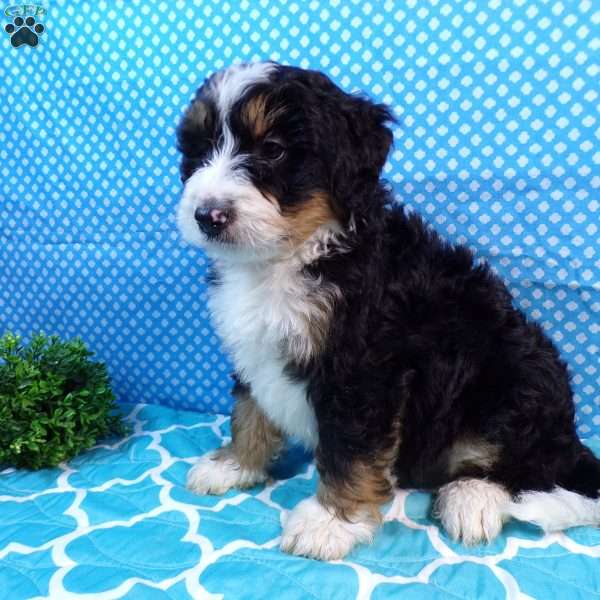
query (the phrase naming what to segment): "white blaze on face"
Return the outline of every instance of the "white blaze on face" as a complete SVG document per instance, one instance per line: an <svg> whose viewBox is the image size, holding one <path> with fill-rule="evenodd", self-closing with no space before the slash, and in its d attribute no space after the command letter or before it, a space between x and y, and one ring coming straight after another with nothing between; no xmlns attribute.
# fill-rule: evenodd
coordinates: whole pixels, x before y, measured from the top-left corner
<svg viewBox="0 0 600 600"><path fill-rule="evenodd" d="M235 65L224 71L216 76L211 84L211 94L215 99L221 117L224 122L233 104L240 98L247 88L258 83L267 81L270 74L275 70L276 65L272 63L254 63L246 65Z"/></svg>
<svg viewBox="0 0 600 600"><path fill-rule="evenodd" d="M245 156L238 153L238 145L229 127L228 116L232 106L251 85L267 80L275 65L268 63L256 63L249 65L237 65L215 76L209 84L208 92L217 106L222 127L222 134L218 144L204 166L199 169L187 180L177 214L178 226L185 240L192 244L201 246L220 254L223 250L220 244L211 244L199 229L194 217L197 208L211 207L232 210L234 217L227 231L228 238L245 247L260 251L276 245L282 238L285 232L285 222L277 207L266 199L252 183L244 167Z"/></svg>

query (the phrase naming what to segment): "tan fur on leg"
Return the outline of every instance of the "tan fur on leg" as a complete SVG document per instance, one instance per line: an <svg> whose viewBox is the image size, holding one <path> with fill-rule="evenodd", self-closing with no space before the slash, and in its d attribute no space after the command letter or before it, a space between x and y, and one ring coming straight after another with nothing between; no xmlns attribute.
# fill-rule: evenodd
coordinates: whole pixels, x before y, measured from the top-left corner
<svg viewBox="0 0 600 600"><path fill-rule="evenodd" d="M358 543L371 543L376 532L382 521L380 505L390 498L392 487L385 473L389 467L387 461L377 460L370 462L355 462L350 478L342 483L328 483L321 481L316 495L301 502L290 514L285 524L281 544L283 550L290 553L325 560L333 560L343 558Z"/></svg>
<svg viewBox="0 0 600 600"><path fill-rule="evenodd" d="M368 514L377 524L381 522L380 506L389 500L392 494L392 486L386 475L387 464L380 460L376 460L370 463L357 461L353 466L351 478L342 482L331 481L327 482L321 481L317 491L317 497L322 504L329 507L341 518L351 522L356 514Z"/></svg>
<svg viewBox="0 0 600 600"><path fill-rule="evenodd" d="M189 489L199 494L221 494L234 487L239 488L251 487L267 479L266 468L283 445L283 435L265 416L251 396L247 388L237 385L234 393L236 400L232 418L232 442L227 446L204 455L188 473L187 485Z"/></svg>
<svg viewBox="0 0 600 600"><path fill-rule="evenodd" d="M265 470L281 449L283 442L283 436L280 430L270 422L253 398L247 388L242 388L236 392L236 403L234 407L231 423L232 435L231 451L236 457L242 467L255 470Z"/></svg>

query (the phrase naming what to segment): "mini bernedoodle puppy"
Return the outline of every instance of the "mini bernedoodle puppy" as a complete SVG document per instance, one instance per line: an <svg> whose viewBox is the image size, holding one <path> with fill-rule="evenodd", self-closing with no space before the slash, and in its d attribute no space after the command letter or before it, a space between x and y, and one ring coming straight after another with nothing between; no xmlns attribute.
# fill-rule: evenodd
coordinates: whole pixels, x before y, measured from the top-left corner
<svg viewBox="0 0 600 600"><path fill-rule="evenodd" d="M390 110L363 97L344 93L321 73L266 62L232 67L207 79L184 114L178 133L184 191L178 210L178 226L186 241L204 249L213 262L209 304L214 323L237 368L231 444L202 457L189 473L188 487L195 492L216 494L266 481L269 464L289 435L314 450L320 479L316 495L298 503L284 524L280 547L287 552L326 560L343 558L357 543L370 543L382 519L380 509L398 486L437 489L435 513L450 536L469 545L493 539L510 516L532 521L549 530L600 522L600 461L577 439L569 374L557 351L542 329L513 307L508 290L487 265L477 263L468 249L445 242L417 216L398 205L380 177L392 140Z"/></svg>

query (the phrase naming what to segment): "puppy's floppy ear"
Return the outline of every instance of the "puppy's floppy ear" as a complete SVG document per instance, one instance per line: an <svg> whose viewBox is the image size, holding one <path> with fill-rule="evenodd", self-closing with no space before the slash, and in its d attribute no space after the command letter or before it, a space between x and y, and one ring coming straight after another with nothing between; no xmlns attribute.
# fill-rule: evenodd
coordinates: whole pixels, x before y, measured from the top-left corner
<svg viewBox="0 0 600 600"><path fill-rule="evenodd" d="M338 124L335 131L336 140L334 161L331 175L332 195L342 215L358 217L372 208L372 189L379 179L393 141L393 134L387 124L394 122L394 118L386 105L375 103L365 97L345 94L339 105L339 113L335 120Z"/></svg>
<svg viewBox="0 0 600 600"><path fill-rule="evenodd" d="M308 114L310 122L315 125L315 139L319 155L326 159L330 184L329 192L333 202L333 208L342 222L347 223L353 215L357 218L376 207L378 195L371 193L379 178L394 137L387 124L396 122L389 108L382 104L377 104L363 96L345 93L321 72L289 69L295 83L304 86L306 100L304 107Z"/></svg>

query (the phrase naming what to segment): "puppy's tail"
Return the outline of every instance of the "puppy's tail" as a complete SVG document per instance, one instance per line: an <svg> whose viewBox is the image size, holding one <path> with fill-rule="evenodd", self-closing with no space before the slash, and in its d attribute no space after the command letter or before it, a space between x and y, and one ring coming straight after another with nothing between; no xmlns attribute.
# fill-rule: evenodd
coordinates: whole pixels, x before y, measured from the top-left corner
<svg viewBox="0 0 600 600"><path fill-rule="evenodd" d="M581 526L600 526L600 460L586 447L582 445L578 461L569 477L564 483L564 487L556 487L552 492L525 492L509 505L507 512L510 516L520 520L532 522L546 531L559 531L570 527Z"/></svg>

